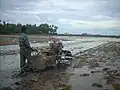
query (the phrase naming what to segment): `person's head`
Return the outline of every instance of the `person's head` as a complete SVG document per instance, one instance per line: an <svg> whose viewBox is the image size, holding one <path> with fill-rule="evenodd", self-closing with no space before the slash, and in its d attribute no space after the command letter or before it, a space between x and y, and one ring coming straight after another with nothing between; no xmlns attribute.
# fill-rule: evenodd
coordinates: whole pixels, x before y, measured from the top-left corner
<svg viewBox="0 0 120 90"><path fill-rule="evenodd" d="M25 26L22 26L21 31L23 33L27 33L27 30Z"/></svg>

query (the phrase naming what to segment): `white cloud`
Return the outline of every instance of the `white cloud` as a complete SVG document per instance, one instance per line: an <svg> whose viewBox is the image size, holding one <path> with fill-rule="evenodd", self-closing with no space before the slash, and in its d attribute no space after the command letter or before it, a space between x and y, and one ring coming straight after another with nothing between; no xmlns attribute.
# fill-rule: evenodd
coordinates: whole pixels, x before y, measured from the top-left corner
<svg viewBox="0 0 120 90"><path fill-rule="evenodd" d="M99 20L95 21L90 20L92 21L82 21L78 20L66 19L59 19L58 22L64 24L69 24L73 26L71 27L78 28L93 29L106 29L119 28L120 30L120 21L112 20L101 20L97 21Z"/></svg>
<svg viewBox="0 0 120 90"><path fill-rule="evenodd" d="M72 29L76 28L89 29L89 28L94 29L94 28L99 29L107 29L116 28L120 28L120 4L119 6L120 0L0 0L2 1L2 5L0 5L0 13L1 11L0 18L2 20L6 20L14 23L17 22L24 24L30 23L33 24L39 24L43 22L50 23L54 24L61 28L65 28L69 29L69 25L73 27ZM58 19L58 23L57 21Z"/></svg>
<svg viewBox="0 0 120 90"><path fill-rule="evenodd" d="M51 22L52 20L52 18L48 17L48 21Z"/></svg>
<svg viewBox="0 0 120 90"><path fill-rule="evenodd" d="M96 15L91 17L93 18L91 19L96 20L105 20L112 19L112 17L104 15Z"/></svg>

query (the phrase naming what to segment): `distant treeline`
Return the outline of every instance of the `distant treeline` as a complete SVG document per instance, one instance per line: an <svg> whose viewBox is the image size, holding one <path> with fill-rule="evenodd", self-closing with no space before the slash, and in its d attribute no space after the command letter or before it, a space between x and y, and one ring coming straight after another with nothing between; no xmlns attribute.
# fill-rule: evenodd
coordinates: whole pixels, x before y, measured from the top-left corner
<svg viewBox="0 0 120 90"><path fill-rule="evenodd" d="M120 38L120 35L116 36L118 35L98 35L100 34L95 35L84 33L82 34L66 34L68 35L62 34L56 34L59 36L77 36L90 37L107 37Z"/></svg>
<svg viewBox="0 0 120 90"><path fill-rule="evenodd" d="M46 35L50 35L65 36L82 36L86 37L84 36L89 37L115 37L120 38L120 34L119 36L109 35L98 35L100 34L94 35L85 33L79 34L67 34L69 33L61 34L57 34L57 31L58 27L54 25L50 25L45 23L43 24L38 25L40 26L36 26L36 24L33 25L29 24L24 25L26 27L28 32L28 34L37 34ZM6 23L5 21L1 21L0 19L0 34L19 34L21 30L21 28L23 25L21 24L20 23L16 24Z"/></svg>
<svg viewBox="0 0 120 90"><path fill-rule="evenodd" d="M54 25L50 25L45 23L43 24L38 25L40 26L36 26L36 24L34 25L28 24L24 25L27 29L28 30L28 34L49 34L56 35L57 33L57 31L58 27ZM3 23L0 19L0 34L15 34L20 33L21 29L21 28L23 25L19 23L17 24L6 23L4 20Z"/></svg>

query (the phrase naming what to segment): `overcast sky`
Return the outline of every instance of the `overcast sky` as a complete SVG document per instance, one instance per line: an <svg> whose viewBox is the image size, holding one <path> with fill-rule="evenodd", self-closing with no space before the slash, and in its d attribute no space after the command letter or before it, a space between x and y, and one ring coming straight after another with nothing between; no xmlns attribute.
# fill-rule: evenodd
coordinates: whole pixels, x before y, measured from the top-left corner
<svg viewBox="0 0 120 90"><path fill-rule="evenodd" d="M83 33L102 34L109 34L120 35L120 0L0 0L0 18L2 21L4 20L11 23L33 24L35 24L40 25L38 24L43 23L53 24L59 27L58 32L58 33L62 33L66 32L73 33Z"/></svg>

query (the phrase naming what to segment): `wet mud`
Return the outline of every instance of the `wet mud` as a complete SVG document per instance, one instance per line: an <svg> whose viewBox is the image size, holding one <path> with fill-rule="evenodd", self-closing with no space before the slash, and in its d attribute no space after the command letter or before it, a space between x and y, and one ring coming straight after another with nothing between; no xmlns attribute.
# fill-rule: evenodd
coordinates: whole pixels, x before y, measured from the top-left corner
<svg viewBox="0 0 120 90"><path fill-rule="evenodd" d="M73 90L79 90L79 88L82 88L82 90L119 90L120 82L120 42L113 42L115 43L110 43L104 44L92 49L90 49L80 55L75 58L75 62L73 66L75 69L76 76L72 76L73 79L70 80L71 84L72 84ZM83 78L79 80L78 81L79 76L80 73L80 78ZM116 86L117 89L115 89L115 84Z"/></svg>
<svg viewBox="0 0 120 90"><path fill-rule="evenodd" d="M2 63L3 65L1 71L3 73L0 73L2 77L0 77L1 83L0 85L1 89L2 90L2 88L7 87L11 88L10 90L54 90L120 90L120 42L109 42L87 50L83 51L82 51L75 56L73 62L71 66L62 66L59 69L55 67L54 68L46 69L45 71L35 72L34 73L28 72L26 76L12 77L12 75L18 70L19 70L18 66L19 62L18 57L19 59L19 54L15 54L14 57L15 58L16 56L16 62L12 62L12 58L10 55L6 56L3 55L1 58L7 57L10 63L15 63L13 64L17 66L8 66L8 68L4 67L3 61Z"/></svg>

